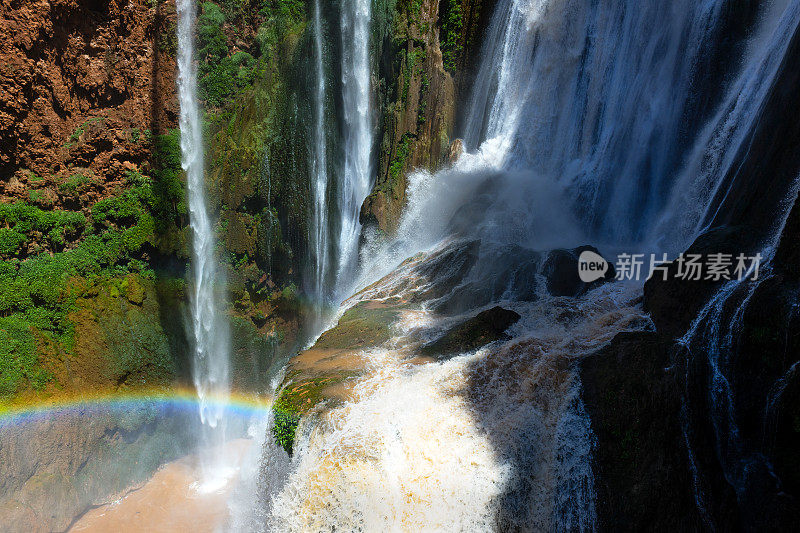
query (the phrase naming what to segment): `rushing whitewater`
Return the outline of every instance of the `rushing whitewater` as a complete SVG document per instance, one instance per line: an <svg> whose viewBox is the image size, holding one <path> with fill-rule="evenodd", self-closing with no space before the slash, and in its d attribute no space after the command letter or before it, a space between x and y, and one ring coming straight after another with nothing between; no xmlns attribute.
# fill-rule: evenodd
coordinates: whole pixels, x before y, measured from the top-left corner
<svg viewBox="0 0 800 533"><path fill-rule="evenodd" d="M513 330L513 339L440 363L414 364L414 348L438 334L444 323L426 309L408 310L395 326L395 337L380 348L367 352L369 377L357 385L351 402L320 415L312 428L301 428L303 438L289 479L272 501L271 527L277 531L485 531L504 526L517 530L589 530L594 520L593 480L589 463L591 436L578 394L580 388L571 369L571 362L605 344L617 332L640 328L646 321L632 302L637 292L628 286L606 287L580 300L543 296L540 301L512 305L524 318ZM411 270L389 277L349 302L390 300L408 297L427 283ZM424 269L429 257L418 258L415 265Z"/></svg>
<svg viewBox="0 0 800 533"><path fill-rule="evenodd" d="M391 325L392 339L361 354L370 364L343 404L320 406L301 422L289 470L270 474L265 521L276 531L374 531L592 530L596 527L590 425L581 403L576 364L622 332L653 328L641 309L641 283L610 282L571 298L549 293L547 259L583 244L596 244L604 253L685 250L719 208L721 183L749 136L800 17L800 2L776 1L763 10L754 30L738 49L718 50L726 29L725 2L615 0L599 3L580 0L500 0L490 26L463 133L467 152L449 169L409 176L408 206L390 243L373 242L364 252L357 293L343 305L402 306L403 317ZM445 360L422 359L420 347L440 337L449 327L497 304L522 315L507 338ZM719 53L731 68L718 80L703 69L710 52ZM265 462L278 465L280 451L271 447ZM706 91L715 105L702 103L697 91Z"/></svg>
<svg viewBox="0 0 800 533"><path fill-rule="evenodd" d="M191 311L192 329L194 343L193 378L200 401L200 416L204 425L208 427L213 438L209 444L219 445L224 438L224 427L222 423L225 401L230 394L227 323L218 312L214 291L222 284L221 274L217 269L214 253L214 234L205 199L203 138L201 117L197 97L197 72L194 56L194 36L196 5L193 0L178 0L178 83L180 106L180 121L182 165L187 177L187 191L190 219L193 236Z"/></svg>
<svg viewBox="0 0 800 533"><path fill-rule="evenodd" d="M342 3L341 14L343 109L345 126L344 141L344 162L343 173L338 193L338 204L340 219L340 231L338 239L338 262L336 287L350 289L358 264L358 249L361 227L359 216L361 205L369 193L372 185L372 157L373 131L370 101L370 58L369 51L371 20L371 0L348 0Z"/></svg>

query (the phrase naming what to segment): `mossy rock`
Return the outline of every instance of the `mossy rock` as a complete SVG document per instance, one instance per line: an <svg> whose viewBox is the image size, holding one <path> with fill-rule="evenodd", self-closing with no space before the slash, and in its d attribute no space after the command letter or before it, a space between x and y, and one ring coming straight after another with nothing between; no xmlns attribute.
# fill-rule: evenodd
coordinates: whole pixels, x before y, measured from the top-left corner
<svg viewBox="0 0 800 533"><path fill-rule="evenodd" d="M273 404L274 425L272 431L277 445L281 447L291 456L293 451L296 430L302 417L321 402L331 400L336 401L335 397L329 394L331 388L341 384L354 374L349 372L339 372L312 378L305 378L290 382L284 386Z"/></svg>
<svg viewBox="0 0 800 533"><path fill-rule="evenodd" d="M168 299L155 281L136 274L131 274L120 280L112 278L95 285L76 301L76 309L68 316L74 325L74 352L68 361L57 362L59 381L66 386L150 386L168 384L176 377L178 368L184 366L174 348L183 343L171 336L183 335L182 330L165 328L165 323L171 322L181 312L177 307L180 301Z"/></svg>
<svg viewBox="0 0 800 533"><path fill-rule="evenodd" d="M522 317L518 313L497 306L484 311L469 319L454 326L438 339L422 347L420 351L424 355L440 360L452 355L473 351L480 347L492 342L509 338L505 331Z"/></svg>
<svg viewBox="0 0 800 533"><path fill-rule="evenodd" d="M318 340L314 347L316 349L344 349L348 350L363 349L380 345L392 337L391 325L397 320L400 308L393 306L383 306L374 302L360 302L346 311L339 320L337 326L325 332Z"/></svg>

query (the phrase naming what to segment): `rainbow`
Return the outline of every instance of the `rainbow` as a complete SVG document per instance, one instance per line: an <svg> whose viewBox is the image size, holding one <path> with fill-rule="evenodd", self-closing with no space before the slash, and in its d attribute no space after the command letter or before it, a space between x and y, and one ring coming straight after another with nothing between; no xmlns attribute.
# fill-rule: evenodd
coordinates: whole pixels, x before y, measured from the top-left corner
<svg viewBox="0 0 800 533"><path fill-rule="evenodd" d="M17 400L13 403L5 405L0 404L0 427L28 423L43 419L67 415L78 416L88 414L95 410L120 410L150 406L165 410L185 410L198 409L199 400L194 389L189 387L174 387L167 389L158 389L127 391L94 391L71 395L62 395L45 398L34 398L26 400ZM209 399L212 404L222 407L233 416L246 417L263 414L271 407L273 398L240 392L232 392L228 398Z"/></svg>

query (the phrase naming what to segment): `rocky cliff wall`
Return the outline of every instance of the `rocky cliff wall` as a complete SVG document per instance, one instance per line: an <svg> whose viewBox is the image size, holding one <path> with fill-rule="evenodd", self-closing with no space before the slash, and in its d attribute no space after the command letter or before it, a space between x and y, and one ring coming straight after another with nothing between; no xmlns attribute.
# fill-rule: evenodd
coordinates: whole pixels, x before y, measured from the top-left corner
<svg viewBox="0 0 800 533"><path fill-rule="evenodd" d="M378 135L377 175L374 190L362 205L361 222L388 232L393 231L406 202L407 173L415 169L435 170L446 164L461 105L468 96L478 59L482 35L487 26L494 4L492 0L400 0L387 3L378 15L384 17L383 32L376 38L377 86L381 118Z"/></svg>
<svg viewBox="0 0 800 533"><path fill-rule="evenodd" d="M800 466L796 457L800 444L800 375L796 370L800 355L800 318L798 314L800 239L800 208L793 185L800 174L800 160L797 155L798 129L795 121L785 119L799 107L797 63L800 58L800 40L795 33L778 75L748 142L725 179L726 197L716 199L722 206L706 231L688 248L690 253L773 254L766 246L780 227L783 209L789 210L788 222L777 236L775 258L763 266L758 280L732 286L723 282L677 280L675 263L666 282L655 278L646 283L643 304L657 331L616 337L611 345L583 363L584 401L598 439L595 458L599 517L603 530L635 530L665 524L682 530L775 531L791 530L800 515ZM705 307L705 317L690 337L678 343ZM741 4L738 8L749 13L752 6Z"/></svg>
<svg viewBox="0 0 800 533"><path fill-rule="evenodd" d="M6 2L0 9L0 176L0 276L0 394L6 401L89 386L100 388L163 385L188 377L187 342L184 330L189 231L177 127L175 5L171 0ZM293 125L283 122L293 100L288 89L292 54L305 28L304 2L199 2L200 88L208 135L208 187L221 241L220 260L229 273L231 294L225 295L235 335L234 358L244 364L239 385L264 387L252 370L266 371L274 354L293 343L299 327L299 262L305 234L304 172L292 172L295 161L306 162L305 154L286 154L281 150L302 145L302 138L274 149L272 180L264 180L270 130L278 137ZM129 286L136 286L141 294L128 299Z"/></svg>

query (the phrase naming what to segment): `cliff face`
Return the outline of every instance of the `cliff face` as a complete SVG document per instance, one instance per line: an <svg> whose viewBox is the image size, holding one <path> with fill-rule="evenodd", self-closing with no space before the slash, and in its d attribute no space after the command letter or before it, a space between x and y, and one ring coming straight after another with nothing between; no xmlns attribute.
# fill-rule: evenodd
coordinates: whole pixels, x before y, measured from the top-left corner
<svg viewBox="0 0 800 533"><path fill-rule="evenodd" d="M604 530L636 530L650 524L670 524L682 530L718 529L728 531L791 530L800 515L800 469L796 455L800 442L800 374L796 371L800 355L800 327L796 301L800 292L800 224L800 209L794 188L800 168L797 146L800 136L798 124L785 118L799 111L797 62L800 57L800 36L795 34L746 147L739 153L723 188L727 193L709 231L698 237L688 251L700 253L764 253L780 221L782 208L790 209L787 223L777 238L775 255L767 267L762 262L760 278L720 292L725 282L695 282L676 279L676 265L671 265L669 280L652 279L645 285L643 305L654 321L657 332L618 336L610 346L583 363L584 401L598 439L595 459L598 484L598 513ZM677 342L690 328L694 320L705 306L708 313L688 341Z"/></svg>
<svg viewBox="0 0 800 533"><path fill-rule="evenodd" d="M156 404L131 403L119 408L107 407L92 409L90 416L74 416L68 413L47 417L37 417L27 424L7 425L2 428L2 446L0 450L0 513L4 529L41 533L68 530L76 517L94 506L105 504L118 498L145 481L164 463L184 455L192 449L191 425L194 418L192 413Z"/></svg>
<svg viewBox="0 0 800 533"><path fill-rule="evenodd" d="M8 1L0 8L0 185L0 394L4 401L77 389L164 385L188 377L185 276L188 266L190 232L177 126L175 4L169 0L133 0L129 1L57 0L36 2ZM304 140L278 143L293 126L285 120L291 103L291 57L304 30L305 15L303 2L198 3L199 90L209 132L207 186L221 241L220 260L230 279L229 312L234 335L232 348L236 386L261 388L273 354L293 344L299 327L298 281L306 212L305 173L291 171L297 161L306 162L305 153L288 153ZM273 179L264 180L264 154L277 143L271 166Z"/></svg>
<svg viewBox="0 0 800 533"><path fill-rule="evenodd" d="M176 136L165 135L176 123L174 40L175 4L144 1L68 1L6 2L0 9L0 65L0 277L0 335L3 339L0 395L7 397L19 392L87 386L114 387L129 383L164 384L177 377L183 355L169 349L184 342L181 330L160 325L163 316L180 315L182 296L163 298L155 288L183 275L179 268L160 266L182 261L173 252L182 247L175 196L165 185L179 184ZM142 357L127 357L112 345L126 337ZM100 301L109 306L106 314L98 309Z"/></svg>
<svg viewBox="0 0 800 533"><path fill-rule="evenodd" d="M4 201L28 197L33 192L39 192L43 202L74 207L76 202L57 187L77 173L94 180L91 190L76 200L82 207L113 194L113 189L124 183L125 173L145 165L150 155L148 137L176 123L177 104L174 97L174 4L161 2L114 0L107 2L56 0L32 2L18 1L5 2L0 9L2 67L0 73L0 191Z"/></svg>
<svg viewBox="0 0 800 533"><path fill-rule="evenodd" d="M374 189L362 207L361 222L389 232L394 230L406 201L407 173L414 169L435 170L445 164L453 137L459 103L467 97L471 86L472 69L477 66L481 38L490 18L494 2L477 0L399 0L394 4L387 2L385 14L386 30L378 41L378 90L381 115L376 183Z"/></svg>

